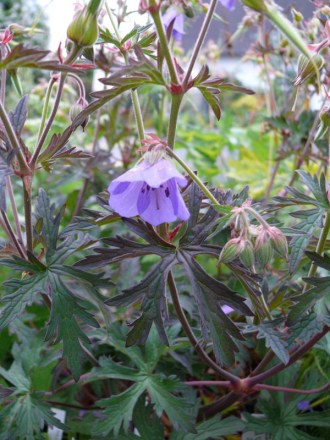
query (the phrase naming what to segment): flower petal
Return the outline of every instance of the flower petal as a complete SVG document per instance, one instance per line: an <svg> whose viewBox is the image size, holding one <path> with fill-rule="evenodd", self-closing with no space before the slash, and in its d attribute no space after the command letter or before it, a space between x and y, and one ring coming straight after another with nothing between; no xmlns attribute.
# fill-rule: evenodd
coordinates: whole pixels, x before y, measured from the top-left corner
<svg viewBox="0 0 330 440"><path fill-rule="evenodd" d="M155 188L159 188L163 184L169 180L175 178L178 184L183 187L187 184L187 180L179 173L173 164L169 161L165 159L161 159L148 167L144 168L141 172L143 179L150 187Z"/></svg>
<svg viewBox="0 0 330 440"><path fill-rule="evenodd" d="M149 185L145 184L143 184L143 185L138 196L137 203L137 207L139 215L140 215L146 210L150 203L151 199L151 189Z"/></svg>
<svg viewBox="0 0 330 440"><path fill-rule="evenodd" d="M221 4L225 7L230 11L234 10L234 9L236 5L236 0L219 0Z"/></svg>
<svg viewBox="0 0 330 440"><path fill-rule="evenodd" d="M129 184L123 192L116 193L116 186L114 192L111 192L109 202L110 207L120 215L123 217L131 217L135 216L139 214L137 204L137 200L143 185L143 182L134 182ZM109 188L112 186L110 184Z"/></svg>

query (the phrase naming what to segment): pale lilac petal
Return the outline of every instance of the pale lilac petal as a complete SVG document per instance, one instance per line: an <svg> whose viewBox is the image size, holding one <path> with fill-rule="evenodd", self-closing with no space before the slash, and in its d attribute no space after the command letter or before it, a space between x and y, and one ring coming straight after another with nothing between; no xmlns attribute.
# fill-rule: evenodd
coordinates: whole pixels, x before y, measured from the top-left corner
<svg viewBox="0 0 330 440"><path fill-rule="evenodd" d="M149 185L143 184L143 185L138 196L137 203L137 207L139 215L140 215L146 210L150 203L151 199L151 189Z"/></svg>
<svg viewBox="0 0 330 440"><path fill-rule="evenodd" d="M149 165L144 161L137 165L133 168L121 175L112 181L108 189L108 190L111 194L114 190L118 183L123 182L134 182L143 181L144 179L142 173L144 169L144 168Z"/></svg>
<svg viewBox="0 0 330 440"><path fill-rule="evenodd" d="M111 194L115 195L123 193L128 187L131 183L129 182L121 182L117 183L116 181L116 184L112 186ZM109 193L110 191L110 184L109 186Z"/></svg>
<svg viewBox="0 0 330 440"><path fill-rule="evenodd" d="M184 35L184 14L179 10L175 7L169 7L166 12L162 17L162 21L165 28L166 30L173 20L175 20L173 26L173 37L176 39L181 40L183 35Z"/></svg>
<svg viewBox="0 0 330 440"><path fill-rule="evenodd" d="M227 305L225 305L221 307L222 310L226 315L234 311L235 310L231 307Z"/></svg>
<svg viewBox="0 0 330 440"><path fill-rule="evenodd" d="M125 217L132 217L138 215L137 201L138 197L143 185L143 182L133 182L128 186L124 192L118 194L110 193L110 197L109 204L112 209L117 212L120 216Z"/></svg>
<svg viewBox="0 0 330 440"><path fill-rule="evenodd" d="M176 220L177 216L174 212L173 206L170 198L166 197L164 189L160 188L161 189L155 189L150 191L150 198L151 196L150 204L144 212L140 214L141 218L149 223L154 226L157 226L162 223L172 222Z"/></svg>
<svg viewBox="0 0 330 440"><path fill-rule="evenodd" d="M150 187L154 188L158 188L170 179L175 178L178 184L183 187L187 184L187 180L179 173L175 167L169 160L161 159L148 167L144 168L141 172L143 179Z"/></svg>
<svg viewBox="0 0 330 440"><path fill-rule="evenodd" d="M236 0L219 0L221 4L229 10L231 11L234 10L234 9L236 5Z"/></svg>
<svg viewBox="0 0 330 440"><path fill-rule="evenodd" d="M185 204L181 194L175 181L175 179L171 179L167 184L168 192L169 193L165 192L165 195L169 194L168 195L168 196L171 200L174 212L175 215L181 220L187 220L190 216L190 214Z"/></svg>

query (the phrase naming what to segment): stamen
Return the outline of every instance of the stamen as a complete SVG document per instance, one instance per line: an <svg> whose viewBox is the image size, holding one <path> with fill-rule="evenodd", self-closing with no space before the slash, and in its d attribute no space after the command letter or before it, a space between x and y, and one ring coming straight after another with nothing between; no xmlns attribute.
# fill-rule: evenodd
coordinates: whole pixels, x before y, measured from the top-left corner
<svg viewBox="0 0 330 440"><path fill-rule="evenodd" d="M169 189L170 188L166 187L165 192L166 197L169 197L170 193Z"/></svg>

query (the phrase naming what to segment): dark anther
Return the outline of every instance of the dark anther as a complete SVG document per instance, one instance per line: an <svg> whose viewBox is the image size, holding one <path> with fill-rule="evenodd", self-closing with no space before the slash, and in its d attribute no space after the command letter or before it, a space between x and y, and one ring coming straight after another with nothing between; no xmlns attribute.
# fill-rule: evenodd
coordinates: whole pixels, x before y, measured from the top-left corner
<svg viewBox="0 0 330 440"><path fill-rule="evenodd" d="M148 191L150 190L150 186L148 184L146 188L147 188L147 192Z"/></svg>
<svg viewBox="0 0 330 440"><path fill-rule="evenodd" d="M170 188L166 187L165 192L166 197L169 197L170 193L169 189Z"/></svg>

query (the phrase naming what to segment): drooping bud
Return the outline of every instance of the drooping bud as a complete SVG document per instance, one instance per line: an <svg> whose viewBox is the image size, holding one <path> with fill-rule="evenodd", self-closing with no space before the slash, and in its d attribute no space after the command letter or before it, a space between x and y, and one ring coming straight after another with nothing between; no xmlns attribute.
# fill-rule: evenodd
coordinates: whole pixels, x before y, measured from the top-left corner
<svg viewBox="0 0 330 440"><path fill-rule="evenodd" d="M273 253L270 237L268 231L268 227L267 229L263 228L260 233L257 237L255 244L255 254L258 261L262 267L264 267L268 264L272 257Z"/></svg>
<svg viewBox="0 0 330 440"><path fill-rule="evenodd" d="M283 258L287 259L288 257L288 245L287 240L285 236L279 228L272 226L270 227L269 228L269 233L272 245L273 245L274 250L280 254Z"/></svg>
<svg viewBox="0 0 330 440"><path fill-rule="evenodd" d="M242 3L252 9L258 12L262 13L267 11L267 8L265 4L264 0L242 0Z"/></svg>
<svg viewBox="0 0 330 440"><path fill-rule="evenodd" d="M324 60L322 56L317 53L314 53L311 58L306 57L306 56L301 54L298 59L298 70L297 77L293 80L293 85L298 86L302 84L308 79L313 76L317 74L316 69L320 71L324 64Z"/></svg>
<svg viewBox="0 0 330 440"><path fill-rule="evenodd" d="M81 10L77 12L73 20L69 26L67 30L67 35L68 39L75 43L78 47L88 47L93 45L96 41L98 37L99 30L97 20L98 11L101 1L102 0L91 0L88 5Z"/></svg>
<svg viewBox="0 0 330 440"><path fill-rule="evenodd" d="M71 108L70 111L70 118L71 122L73 122L75 118L79 115L81 111L85 109L87 107L88 103L84 97L82 95ZM88 117L82 121L81 124L80 124L83 130L84 131L87 124L89 120L89 117Z"/></svg>
<svg viewBox="0 0 330 440"><path fill-rule="evenodd" d="M193 18L194 16L194 11L191 5L186 4L182 4L185 16L189 18Z"/></svg>
<svg viewBox="0 0 330 440"><path fill-rule="evenodd" d="M296 8L291 8L291 13L293 17L294 20L298 23L302 22L304 18L301 12L295 9Z"/></svg>
<svg viewBox="0 0 330 440"><path fill-rule="evenodd" d="M320 120L320 124L314 139L316 141L321 139L328 133L330 125L330 107L329 105L325 105L322 109L319 116Z"/></svg>
<svg viewBox="0 0 330 440"><path fill-rule="evenodd" d="M229 263L238 257L241 251L241 244L240 246L241 239L240 238L236 238L229 240L224 246L219 257L218 264L223 263Z"/></svg>
<svg viewBox="0 0 330 440"><path fill-rule="evenodd" d="M243 265L248 268L252 268L254 265L254 251L253 246L250 240L244 240L241 252L239 256L239 258Z"/></svg>

